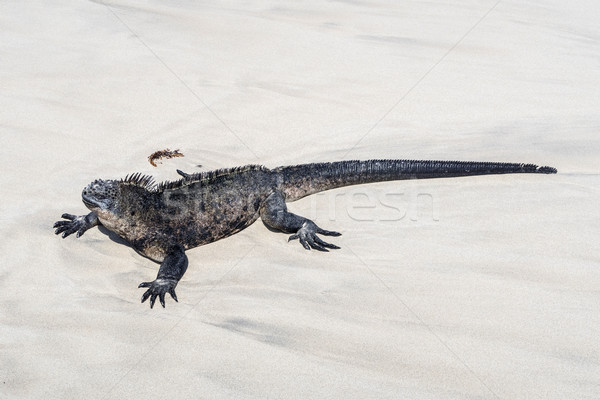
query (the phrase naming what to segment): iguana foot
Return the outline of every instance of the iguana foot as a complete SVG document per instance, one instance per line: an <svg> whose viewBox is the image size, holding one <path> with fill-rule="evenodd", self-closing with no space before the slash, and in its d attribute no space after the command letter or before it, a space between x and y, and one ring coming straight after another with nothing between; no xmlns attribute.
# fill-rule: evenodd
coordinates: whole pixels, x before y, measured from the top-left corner
<svg viewBox="0 0 600 400"><path fill-rule="evenodd" d="M307 220L297 232L289 237L288 241L298 239L304 248L308 250L314 249L327 252L330 249L339 249L340 247L326 242L320 239L316 233L328 236L340 236L342 233L324 230L318 227L314 222Z"/></svg>
<svg viewBox="0 0 600 400"><path fill-rule="evenodd" d="M90 213L86 215L77 216L66 213L60 217L67 220L65 221L57 221L53 226L57 235L62 233L62 237L65 238L77 231L76 238L81 236L90 228L98 225L98 219L96 213Z"/></svg>
<svg viewBox="0 0 600 400"><path fill-rule="evenodd" d="M141 301L143 303L150 297L150 307L153 308L156 298L158 297L161 304L165 309L165 294L169 293L174 300L178 302L177 295L176 297L175 288L178 282L174 279L168 279L158 278L151 282L142 282L137 288L149 288L142 296Z"/></svg>

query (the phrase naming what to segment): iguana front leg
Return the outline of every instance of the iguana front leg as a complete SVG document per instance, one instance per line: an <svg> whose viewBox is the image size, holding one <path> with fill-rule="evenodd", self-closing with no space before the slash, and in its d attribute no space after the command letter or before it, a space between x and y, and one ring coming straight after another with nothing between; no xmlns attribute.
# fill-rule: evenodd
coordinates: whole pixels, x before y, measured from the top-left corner
<svg viewBox="0 0 600 400"><path fill-rule="evenodd" d="M100 224L96 213L92 212L86 215L77 216L66 213L60 217L67 220L57 221L53 226L57 235L61 233L63 238L65 238L73 233L77 232L76 237L80 237L89 229Z"/></svg>
<svg viewBox="0 0 600 400"><path fill-rule="evenodd" d="M289 237L289 241L298 239L304 248L308 250L313 249L324 251L329 251L326 249L339 249L339 247L321 240L317 235L318 234L329 236L340 236L341 234L337 232L324 230L319 227L311 220L297 215L287 211L287 207L283 196L280 192L275 192L268 197L262 207L260 213L261 219L268 227L279 230L286 233L295 233Z"/></svg>
<svg viewBox="0 0 600 400"><path fill-rule="evenodd" d="M161 264L156 279L150 282L143 282L137 287L149 289L142 295L141 302L143 303L150 297L150 307L153 308L157 296L164 309L165 305L165 294L169 293L173 299L177 302L178 300L175 292L175 288L187 269L188 263L188 259L182 245L175 245L168 253Z"/></svg>

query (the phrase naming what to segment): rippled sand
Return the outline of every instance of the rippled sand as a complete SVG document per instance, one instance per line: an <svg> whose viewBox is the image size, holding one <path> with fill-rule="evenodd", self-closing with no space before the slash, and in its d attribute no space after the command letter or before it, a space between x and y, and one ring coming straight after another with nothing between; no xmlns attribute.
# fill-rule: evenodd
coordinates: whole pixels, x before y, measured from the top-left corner
<svg viewBox="0 0 600 400"><path fill-rule="evenodd" d="M0 7L0 186L2 191L0 211L0 398L7 399L216 399L595 399L600 389L599 153L600 7L593 1L498 2L464 1L400 2L236 2L148 1L117 1L1 2ZM152 174L157 180L176 179L175 168L190 172L254 163L272 166L310 162L370 158L420 158L529 162L557 167L559 175L517 175L386 183L334 190L290 204L290 209L344 235L331 240L343 248L327 254L307 250L257 223L235 236L188 252L190 268L177 288L179 304L169 299L165 309L140 304L139 282L153 279L159 267L98 229L62 241L50 228L63 212L84 214L80 190L95 178L119 178L133 172ZM146 159L152 152L169 147L186 155L152 167Z"/></svg>

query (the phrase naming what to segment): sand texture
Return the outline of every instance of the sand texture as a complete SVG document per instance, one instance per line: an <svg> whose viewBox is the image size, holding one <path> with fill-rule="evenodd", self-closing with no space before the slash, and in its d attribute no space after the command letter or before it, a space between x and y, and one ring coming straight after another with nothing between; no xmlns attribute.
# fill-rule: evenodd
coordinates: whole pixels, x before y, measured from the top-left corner
<svg viewBox="0 0 600 400"><path fill-rule="evenodd" d="M598 1L297 1L6 1L0 5L0 399L597 399L600 395L600 24ZM527 162L557 167L558 175L512 175L396 182L338 189L290 203L290 209L344 235L330 240L342 248L326 254L305 249L282 234L269 231L260 221L233 237L188 251L189 269L177 288L179 304L168 298L166 309L140 304L140 282L154 279L159 266L97 229L63 240L50 229L62 213L86 214L80 195L82 188L95 178L121 178L134 171L154 175L157 181L177 178L175 168L190 172L255 163L271 166L312 162L374 158L434 159ZM167 147L185 154L152 167L146 157Z"/></svg>

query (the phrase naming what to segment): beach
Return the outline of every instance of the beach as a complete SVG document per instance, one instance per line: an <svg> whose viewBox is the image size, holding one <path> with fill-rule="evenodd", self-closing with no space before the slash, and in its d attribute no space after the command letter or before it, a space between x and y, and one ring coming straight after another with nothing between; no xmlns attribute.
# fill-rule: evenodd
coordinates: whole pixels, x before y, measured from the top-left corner
<svg viewBox="0 0 600 400"><path fill-rule="evenodd" d="M600 392L600 206L600 112L600 5L591 1L488 1L372 2L354 1L258 2L112 1L3 2L0 6L0 185L2 189L0 237L0 398L5 399L465 399L597 399ZM177 287L178 303L167 296L166 308L140 303L139 283L154 280L159 266L102 229L92 228L79 238L55 236L52 226L65 213L81 215L89 212L81 201L81 189L96 179L120 179L131 173L151 174L157 182L180 179L176 169L191 173L251 164L277 166L356 159L420 159L535 163L558 168L557 175L519 174L387 182L334 189L287 204L291 211L343 236L325 239L342 248L328 252L308 251L284 234L270 231L260 220L234 236L187 251L190 266ZM161 149L179 150L184 156L150 164L147 156Z"/></svg>

